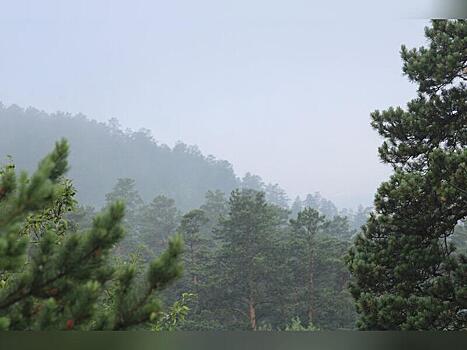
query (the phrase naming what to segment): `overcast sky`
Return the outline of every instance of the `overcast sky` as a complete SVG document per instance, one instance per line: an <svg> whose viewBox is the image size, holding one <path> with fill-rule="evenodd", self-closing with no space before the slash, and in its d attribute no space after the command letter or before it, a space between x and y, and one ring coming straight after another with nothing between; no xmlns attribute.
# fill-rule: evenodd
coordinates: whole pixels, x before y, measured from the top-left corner
<svg viewBox="0 0 467 350"><path fill-rule="evenodd" d="M91 118L104 121L116 116L124 127L150 129L157 140L172 146L177 140L198 145L203 152L231 162L240 177L247 171L259 174L268 182L277 182L292 196L318 191L340 206L354 206L359 203L370 204L377 185L390 174L390 169L379 162L376 149L382 141L369 125L371 111L394 105L404 105L415 93L415 87L401 74L400 45L419 46L424 43L423 28L429 21L407 17L417 17L412 7L404 12L388 5L352 6L335 10L330 2L286 1L281 5L273 1L44 1L12 1L2 4L0 15L0 101L7 105L14 103L23 107L32 106L50 112L59 110L74 113L82 112Z"/></svg>

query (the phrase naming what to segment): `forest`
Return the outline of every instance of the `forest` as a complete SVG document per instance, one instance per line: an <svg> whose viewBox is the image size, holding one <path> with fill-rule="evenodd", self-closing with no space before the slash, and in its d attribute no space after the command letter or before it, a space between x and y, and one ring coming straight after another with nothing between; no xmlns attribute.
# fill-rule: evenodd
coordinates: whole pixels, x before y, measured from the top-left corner
<svg viewBox="0 0 467 350"><path fill-rule="evenodd" d="M239 330L262 331L378 330L467 330L467 102L467 20L433 20L425 30L427 46L418 48L401 47L402 73L417 86L417 96L404 107L392 107L371 113L371 126L384 140L377 151L382 162L390 165L394 173L376 189L373 207L340 208L317 192L291 199L278 183L266 183L260 176L250 173L238 178L229 162L205 155L196 147L179 142L173 147L158 143L149 130L123 130L116 118L104 123L61 112L50 114L31 108L0 104L0 155L4 157L0 171L0 330L107 330L198 331Z"/></svg>

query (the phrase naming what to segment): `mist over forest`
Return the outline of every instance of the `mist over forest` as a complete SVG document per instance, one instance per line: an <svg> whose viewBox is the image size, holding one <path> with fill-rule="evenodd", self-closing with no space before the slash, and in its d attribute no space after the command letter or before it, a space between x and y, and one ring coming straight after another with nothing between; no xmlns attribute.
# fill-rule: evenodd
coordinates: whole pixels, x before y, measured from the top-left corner
<svg viewBox="0 0 467 350"><path fill-rule="evenodd" d="M11 155L18 169L33 171L41 157L52 148L55 141L65 136L71 146L69 176L78 190L76 197L80 203L101 209L105 202L105 196L113 187L119 179L128 178L135 181L135 188L146 202L159 195L163 195L173 199L180 210L185 211L199 207L203 202L207 191L220 191L227 195L236 188L248 188L265 192L267 201L283 208L291 209L296 213L303 207L309 206L319 210L325 215L332 218L337 215L347 216L355 229L363 224L370 208L361 206L356 209L340 208L317 192L301 197L292 198L277 184L267 183L258 175L247 173L241 178L234 173L233 166L227 161L204 155L197 147L179 142L172 148L164 144L159 144L148 128L135 131L129 129L123 130L117 119L111 119L105 123L92 120L81 114L73 115L62 112L48 114L31 107L25 109L15 105L6 106L0 103L0 149L4 155Z"/></svg>
<svg viewBox="0 0 467 350"><path fill-rule="evenodd" d="M339 207L319 192L293 197L278 184L251 172L236 174L230 161L203 154L197 146L178 142L172 148L157 140L157 131L124 129L117 118L101 123L82 114L48 113L35 108L0 103L0 201L0 330L167 331L248 331L313 332L327 330L392 330L467 331L467 20L432 20L424 29L425 42L422 47L400 46L401 74L416 87L416 95L402 106L388 104L384 109L364 110L369 115L368 126L381 139L375 150L381 163L391 168L391 174L375 188L373 206ZM354 174L365 174L363 180L338 183L353 196L352 184L361 184L375 176L377 167L360 162L361 148L341 145L340 159L330 157L335 150L327 146L302 148L292 163L279 164L280 172L300 172L304 152L324 161L314 166L323 168L332 159L333 165L320 172L328 184L338 178L346 180L346 172L358 168ZM328 135L320 135L329 144L339 141L344 133L350 133L350 121L333 124ZM264 129L252 140L259 145L266 138ZM290 122L283 126L294 130L306 127ZM277 148L271 147L263 157L273 157ZM276 143L296 141L299 137L294 136Z"/></svg>
<svg viewBox="0 0 467 350"><path fill-rule="evenodd" d="M11 157L5 159L6 164L12 162L18 170L34 171L43 155L54 146L55 140L67 139L70 145L68 182L62 191L58 215L76 229L91 229L93 216L118 201L125 202L125 218L123 224L127 235L113 251L120 259L132 258L139 265L146 263L163 253L171 237L184 231L184 241L190 248L185 254L185 276L168 292L163 293L167 303L177 303L178 298L189 304L196 295L196 312L185 318L183 329L200 330L301 327L301 320L316 312L315 323L305 327L320 327L324 329L351 328L356 318L350 295L345 286L348 276L341 258L349 247L350 240L367 219L371 209L360 206L356 212L349 209L339 209L329 200L316 193L291 200L279 184L266 184L260 176L248 173L241 178L236 176L230 163L201 153L197 147L178 143L172 148L157 142L148 130L122 130L116 118L104 123L91 120L82 115L71 115L63 113L48 114L33 108L23 109L15 105L7 106L0 105L0 150ZM224 305L226 299L234 298L210 283L217 279L226 278L220 264L227 254L233 253L219 235L221 226L236 230L237 223L225 221L237 202L252 206L248 214L253 225L266 226L260 229L262 237L255 237L260 248L255 254L264 255L263 248L269 245L271 250L263 258L262 266L278 277L287 274L291 279L288 284L298 283L296 301L290 300L286 290L282 291L273 286L273 276L260 282L264 294L269 287L277 290L264 301L266 308L254 305L256 315L249 326L235 316L220 316L235 305ZM307 309L303 299L307 289L300 290L301 277L294 274L307 274L299 264L294 271L284 271L284 265L290 268L296 264L293 259L288 263L288 250L292 250L306 260L309 253L305 248L308 244L302 230L312 223L320 233L316 249L328 251L323 255L314 256L315 272L323 272L314 282L319 293L313 296L313 302L327 307L313 311L308 307L307 315L300 313ZM275 310L270 308L277 302L292 310ZM236 249L249 249L240 247L247 242L241 238ZM191 282L196 284L196 294L190 286ZM263 217L264 223L259 222L257 216ZM79 205L73 204L75 197Z"/></svg>

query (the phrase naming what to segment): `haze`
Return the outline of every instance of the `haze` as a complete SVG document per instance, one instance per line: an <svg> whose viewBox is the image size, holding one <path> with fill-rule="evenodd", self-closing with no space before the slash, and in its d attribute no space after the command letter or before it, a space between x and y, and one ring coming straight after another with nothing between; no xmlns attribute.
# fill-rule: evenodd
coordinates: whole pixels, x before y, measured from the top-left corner
<svg viewBox="0 0 467 350"><path fill-rule="evenodd" d="M35 107L50 112L58 110L84 114L91 118L103 121L116 117L124 127L150 129L157 141L172 145L178 140L199 146L203 152L230 161L239 177L248 171L262 176L266 181L279 183L291 197L319 191L340 206L353 207L359 204L370 204L378 184L389 176L391 169L378 161L377 148L381 141L369 124L371 111L404 104L415 94L415 89L401 73L400 44L416 47L424 44L423 27L429 23L425 20L403 19L401 13L374 19L374 9L342 8L336 13L327 5L301 1L281 7L265 2L236 2L236 6L217 3L145 2L85 1L77 5L56 1L27 2L17 1L3 4L0 19L0 98L3 103ZM343 17L359 14L352 20Z"/></svg>

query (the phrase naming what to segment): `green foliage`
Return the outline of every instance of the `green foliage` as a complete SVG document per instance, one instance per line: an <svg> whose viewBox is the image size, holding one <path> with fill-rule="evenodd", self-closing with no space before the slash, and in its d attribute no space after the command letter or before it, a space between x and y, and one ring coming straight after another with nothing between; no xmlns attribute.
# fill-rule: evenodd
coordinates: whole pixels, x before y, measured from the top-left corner
<svg viewBox="0 0 467 350"><path fill-rule="evenodd" d="M182 247L181 239L176 237L170 241L168 249L157 259L150 264L145 276L136 283L137 273L132 265L110 265L110 251L125 236L122 224L124 216L124 204L119 202L109 205L105 212L96 216L88 230L80 232L70 231L64 215L75 206L73 185L62 177L67 169L68 143L63 140L56 144L54 151L40 162L37 170L29 179L24 172L18 178L12 165L5 166L0 173L0 268L2 274L2 285L0 291L0 324L3 329L20 330L77 329L87 330L94 329L125 329L156 320L160 313L160 304L155 294L181 275L180 255Z"/></svg>
<svg viewBox="0 0 467 350"><path fill-rule="evenodd" d="M191 289L197 289L197 287L200 282L200 278L207 253L206 251L207 243L200 233L202 227L206 224L208 220L204 212L199 209L195 209L184 215L182 219L178 230L179 234L183 237L186 244L186 251L184 256L185 260L185 266L187 266L187 277L189 276L191 283Z"/></svg>
<svg viewBox="0 0 467 350"><path fill-rule="evenodd" d="M303 203L303 207L308 207L314 209L318 211L322 214L331 219L339 213L335 205L330 201L322 197L319 192L315 192L313 195L309 194L306 197Z"/></svg>
<svg viewBox="0 0 467 350"><path fill-rule="evenodd" d="M355 310L350 294L346 288L350 276L342 259L349 247L348 239L352 232L346 220L340 217L329 220L315 210L308 208L299 214L299 218L288 223L288 212L266 201L265 194L249 189L233 191L227 203L221 193L208 193L201 210L197 209L190 211L183 216L177 231L184 239L186 248L184 258L186 274L164 296L175 303L185 291L196 293L197 298L185 320L178 325L178 329L189 330L244 330L251 329L262 330L285 329L289 320L296 316L307 320L310 299L314 308L314 323L321 329L352 329L355 321ZM310 294L309 283L310 237L313 256L313 277L314 289ZM208 232L212 226L214 233Z"/></svg>
<svg viewBox="0 0 467 350"><path fill-rule="evenodd" d="M351 287L360 315L358 326L362 329L416 329L457 330L466 328L466 319L460 315L467 306L466 257L455 253L455 248L450 238L457 224L467 217L467 117L466 100L467 22L463 20L450 21L436 20L425 32L430 47L410 50L402 46L403 70L410 80L418 84L418 96L407 104L407 110L392 107L383 112L375 111L372 115L372 125L385 140L379 150L381 159L393 166L395 172L388 181L382 183L375 197L375 212L371 214L362 234L357 237L348 257L348 265L354 278Z"/></svg>
<svg viewBox="0 0 467 350"><path fill-rule="evenodd" d="M183 324L190 310L188 304L196 298L196 295L192 293L183 293L180 299L174 302L171 306L168 311L163 313L162 317L158 318L160 319L152 325L152 330L157 331L173 331L179 329L180 325Z"/></svg>
<svg viewBox="0 0 467 350"><path fill-rule="evenodd" d="M291 323L287 324L284 330L287 331L295 331L293 332L302 331L318 331L319 329L311 323L304 327L299 317L295 317L289 322Z"/></svg>
<svg viewBox="0 0 467 350"><path fill-rule="evenodd" d="M323 230L326 224L325 217L319 214L317 210L310 208L306 208L299 212L296 219L290 220L292 230L291 232L292 240L291 244L294 251L295 251L294 258L296 262L295 267L291 272L295 275L291 282L299 282L295 289L297 294L296 299L307 300L307 317L310 324L314 321L315 305L315 279L316 241L316 235Z"/></svg>
<svg viewBox="0 0 467 350"><path fill-rule="evenodd" d="M251 329L256 330L257 326L257 309L260 304L267 304L272 302L271 298L273 287L270 279L264 277L272 274L279 261L274 255L274 243L281 223L272 207L266 203L264 193L247 189L233 191L229 201L229 212L227 217L221 220L220 225L216 233L221 246L217 259L219 266L222 266L223 272L218 283L223 287L224 297L232 304L231 308Z"/></svg>
<svg viewBox="0 0 467 350"><path fill-rule="evenodd" d="M22 233L28 235L34 242L38 243L45 232L52 230L56 233L57 238L63 237L69 228L68 221L66 218L67 214L75 210L77 203L74 197L76 193L76 191L71 181L67 179L65 179L55 185L57 186L57 196L51 206L46 208L40 212L29 215L26 220Z"/></svg>
<svg viewBox="0 0 467 350"><path fill-rule="evenodd" d="M107 204L113 203L117 201L121 201L126 205L127 211L132 212L136 212L143 203L143 202L138 192L135 187L136 187L135 181L130 178L119 178L112 191L105 196Z"/></svg>
<svg viewBox="0 0 467 350"><path fill-rule="evenodd" d="M148 254L156 254L160 252L167 243L169 237L175 234L177 227L179 224L181 215L178 209L176 208L174 200L162 195L161 195L154 198L151 203L140 208L139 222L140 224L140 232L136 233L139 242L145 244L148 249Z"/></svg>
<svg viewBox="0 0 467 350"><path fill-rule="evenodd" d="M212 237L212 233L215 227L221 219L221 218L226 216L228 212L228 202L223 192L218 190L216 191L208 191L205 196L205 202L201 205L200 209L205 213L207 220L203 228L203 233L208 237Z"/></svg>
<svg viewBox="0 0 467 350"><path fill-rule="evenodd" d="M285 250L284 254L287 258L285 276L287 308L287 317L297 317L319 326L324 329L330 329L353 328L355 313L351 297L346 289L349 276L343 258L349 246L348 240L350 229L347 222L338 216L331 220L327 220L316 209L307 208L299 212L296 219L290 219L291 229L290 238L286 240Z"/></svg>

